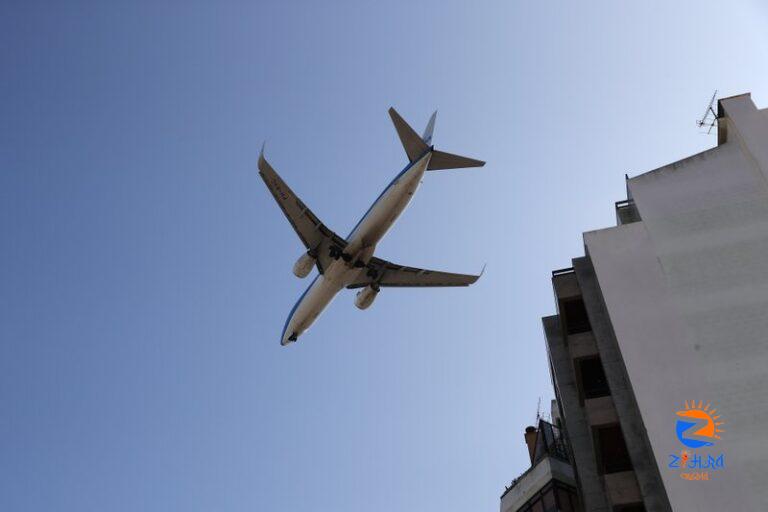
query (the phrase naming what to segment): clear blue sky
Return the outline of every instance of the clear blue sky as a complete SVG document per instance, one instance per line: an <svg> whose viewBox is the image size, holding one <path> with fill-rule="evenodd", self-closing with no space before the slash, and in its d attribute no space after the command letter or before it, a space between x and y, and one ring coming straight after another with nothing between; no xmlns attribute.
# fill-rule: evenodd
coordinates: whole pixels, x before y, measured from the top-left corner
<svg viewBox="0 0 768 512"><path fill-rule="evenodd" d="M613 202L624 198L624 173L636 174L713 146L716 138L700 134L694 125L715 87L724 95L752 91L757 105L768 108L768 14L757 2L581 2L348 2L334 4L287 2L6 2L0 6L0 301L0 509L18 511L254 511L494 511L504 485L527 466L522 430L534 420L537 399L552 396L539 317L554 312L549 274L583 252L580 232L613 224ZM439 148L488 160L485 169L430 173L411 206L379 247L379 256L407 264L464 272L489 268L476 287L452 290L385 290L367 312L354 309L352 292L343 293L298 344L281 348L278 338L287 313L307 284L290 274L302 247L258 176L255 163L262 140L275 167L329 227L346 234L406 160L385 110L393 104L420 131L433 109L439 109L434 141Z"/></svg>

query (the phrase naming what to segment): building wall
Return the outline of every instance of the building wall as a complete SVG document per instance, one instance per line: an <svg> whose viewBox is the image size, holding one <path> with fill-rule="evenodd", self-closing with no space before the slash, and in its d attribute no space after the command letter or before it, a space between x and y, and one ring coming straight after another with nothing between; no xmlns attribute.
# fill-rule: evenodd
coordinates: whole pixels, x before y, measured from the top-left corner
<svg viewBox="0 0 768 512"><path fill-rule="evenodd" d="M556 397L562 410L562 417L571 448L584 509L590 511L611 511L623 506L643 504L648 512L668 512L670 508L633 399L621 358L590 262L587 258L576 258L573 268L553 272L553 285L559 315L543 319L549 357ZM622 443L626 445L626 452L622 454L616 440L610 441L613 450L620 450L610 455L600 453L599 438L610 429L621 429ZM606 380L599 379L599 373L605 373ZM576 303L583 303L584 308L576 307Z"/></svg>
<svg viewBox="0 0 768 512"><path fill-rule="evenodd" d="M673 511L768 510L768 436L763 428L768 422L768 203L768 114L757 110L747 95L721 101L721 144L711 150L629 180L628 186L642 221L584 234L586 245L653 453ZM714 475L716 482L689 482L667 467L669 454L681 452L674 430L675 412L688 400L711 402L720 411L726 430L716 449L725 453L726 468Z"/></svg>
<svg viewBox="0 0 768 512"><path fill-rule="evenodd" d="M601 292L599 288L592 264L588 258L573 259L575 273L580 286L604 370L611 392L611 404L622 430L645 507L648 512L670 512L670 506L647 436L632 388L627 377L626 369Z"/></svg>
<svg viewBox="0 0 768 512"><path fill-rule="evenodd" d="M600 480L596 465L595 455L590 428L586 418L584 409L580 406L577 387L573 370L572 359L562 333L559 315L542 318L550 363L552 369L556 395L561 408L564 425L575 467L575 476L584 510L592 512L606 512L610 511L605 491Z"/></svg>

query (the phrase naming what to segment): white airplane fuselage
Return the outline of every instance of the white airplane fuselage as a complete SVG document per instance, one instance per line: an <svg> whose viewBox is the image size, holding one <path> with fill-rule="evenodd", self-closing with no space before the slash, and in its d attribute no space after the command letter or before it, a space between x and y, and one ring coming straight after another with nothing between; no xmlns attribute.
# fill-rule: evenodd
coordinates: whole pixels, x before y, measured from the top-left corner
<svg viewBox="0 0 768 512"><path fill-rule="evenodd" d="M388 231L410 202L419 186L432 154L431 148L422 157L408 165L385 189L358 223L347 238L347 246L343 249L348 261L341 257L332 261L322 274L318 274L294 306L287 319L281 337L281 344L285 345L293 341L308 329L339 291L354 281L361 272L366 272L366 268L355 267L355 262L367 263L373 255L377 244Z"/></svg>

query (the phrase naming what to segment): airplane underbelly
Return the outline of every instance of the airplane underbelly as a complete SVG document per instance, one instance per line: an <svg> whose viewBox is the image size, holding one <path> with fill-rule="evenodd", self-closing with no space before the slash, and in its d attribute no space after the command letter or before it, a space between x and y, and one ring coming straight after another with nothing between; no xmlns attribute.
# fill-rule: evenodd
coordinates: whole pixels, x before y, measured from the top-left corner
<svg viewBox="0 0 768 512"><path fill-rule="evenodd" d="M324 280L333 285L339 285L344 282L344 277L349 271L347 264L343 259L339 259L332 262L325 271L323 276Z"/></svg>
<svg viewBox="0 0 768 512"><path fill-rule="evenodd" d="M362 245L374 245L384 236L407 206L413 196L418 185L418 180L414 186L409 183L398 185L390 190L381 198L379 202L369 213L366 218L361 224L360 228L353 242L358 242Z"/></svg>
<svg viewBox="0 0 768 512"><path fill-rule="evenodd" d="M320 277L302 300L296 312L291 320L291 330L299 334L306 330L317 318L338 293L342 287L342 283L333 281Z"/></svg>

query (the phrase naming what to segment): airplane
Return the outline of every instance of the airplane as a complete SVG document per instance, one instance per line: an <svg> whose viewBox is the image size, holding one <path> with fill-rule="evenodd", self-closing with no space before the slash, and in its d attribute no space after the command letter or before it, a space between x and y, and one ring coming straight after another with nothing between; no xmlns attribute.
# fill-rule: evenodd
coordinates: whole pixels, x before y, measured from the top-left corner
<svg viewBox="0 0 768 512"><path fill-rule="evenodd" d="M374 256L376 246L412 199L426 171L459 168L483 167L485 162L436 150L431 144L437 111L433 113L422 136L418 135L394 109L390 108L389 113L409 161L403 170L390 182L346 238L342 238L323 224L318 218L295 194L265 159L263 145L258 160L259 174L306 248L306 252L294 263L293 274L300 278L307 278L313 267L317 267L318 274L290 311L281 334L280 343L284 346L296 341L313 323L324 309L343 288L358 289L355 299L355 306L364 311L371 305L382 287L432 287L467 286L476 282L481 275L466 275L415 268L392 263Z"/></svg>

